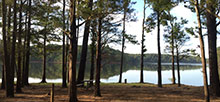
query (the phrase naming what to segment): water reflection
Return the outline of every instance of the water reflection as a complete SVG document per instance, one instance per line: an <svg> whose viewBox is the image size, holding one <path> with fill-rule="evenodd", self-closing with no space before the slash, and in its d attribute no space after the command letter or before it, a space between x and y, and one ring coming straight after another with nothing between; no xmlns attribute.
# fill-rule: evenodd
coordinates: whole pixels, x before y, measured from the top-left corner
<svg viewBox="0 0 220 102"><path fill-rule="evenodd" d="M199 69L187 70L182 70L180 71L181 77L181 84L191 85L196 86L202 86L203 84L203 79L202 70L200 67ZM123 73L122 80L127 79L127 82L130 83L136 83L140 81L140 70L130 70L128 71ZM144 70L144 82L153 83L153 84L157 84L157 71L150 71ZM173 83L171 81L172 75L171 70L163 70L162 73L162 83L165 84L169 84ZM117 75L115 76L110 77L107 79L101 79L101 82L109 83L116 82L118 81L119 75ZM177 75L176 73L176 77L177 79ZM176 78L176 82L178 81ZM177 74L177 71L176 72Z"/></svg>
<svg viewBox="0 0 220 102"><path fill-rule="evenodd" d="M203 84L201 64L197 64L189 63L191 64L183 63L182 63L180 67L181 71L180 70L181 76L181 83L184 84L198 86L202 86ZM119 70L120 66L115 64L109 64L102 68L101 78L101 82L107 83L118 82L119 76ZM48 79L47 78L47 82L60 83L62 82L62 64L50 63L47 66L46 74ZM123 80L126 79L128 83L140 82L140 68L135 66L133 66L125 65L124 69L123 70L123 77L122 75ZM144 73L144 80L145 82L157 84L157 67L158 66L153 63L149 64L145 64ZM37 83L41 81L42 65L43 64L36 63L32 63L30 67L30 75L29 82L32 83ZM167 84L171 83L171 78L172 76L170 63L163 63L162 70L162 80L163 84ZM85 74L85 78L88 79L90 74L90 69L88 64L86 70ZM177 71L176 73L176 79L177 77ZM0 77L1 77L1 73L0 72ZM0 78L0 83L1 81L1 79ZM0 70L1 72L1 67Z"/></svg>

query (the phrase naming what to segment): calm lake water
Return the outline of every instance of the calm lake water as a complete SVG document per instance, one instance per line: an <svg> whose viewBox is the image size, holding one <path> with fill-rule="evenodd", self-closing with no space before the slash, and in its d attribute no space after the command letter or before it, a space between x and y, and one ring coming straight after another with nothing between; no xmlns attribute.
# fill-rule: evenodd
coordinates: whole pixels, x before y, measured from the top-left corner
<svg viewBox="0 0 220 102"><path fill-rule="evenodd" d="M203 86L203 80L202 69L200 68L201 69L186 70L182 70L180 71L181 77L181 84L191 85L196 86ZM133 83L141 81L140 80L140 70L130 70L128 71L123 73L123 82L125 78L126 79L128 83ZM153 84L157 84L157 71L144 71L144 82L153 83ZM164 84L168 84L172 83L171 81L172 77L172 73L171 70L165 70L167 71L162 71L162 83ZM101 79L101 82L107 83L118 82L119 75L115 75L117 76L113 76L107 79ZM177 71L175 71L176 77L176 82L178 81L177 78Z"/></svg>
<svg viewBox="0 0 220 102"><path fill-rule="evenodd" d="M196 86L202 86L203 84L203 78L201 64L190 64L182 63L180 67L181 80L181 84L191 85ZM119 78L119 68L118 66L116 71L116 69L107 69L109 70L103 69L102 72L103 70L101 77L101 82L106 83L117 83ZM140 68L124 68L127 69L123 72L122 79L123 83L125 78L127 81L129 83L138 83L140 80L140 70L136 70ZM156 71L157 66L153 63L150 65L146 67L148 68L144 68L144 82L149 83L157 84L157 69ZM163 63L162 69L162 83L165 84L171 84L172 74L170 63ZM62 81L61 77L60 76L52 75L48 74L53 72L51 72L47 71L47 76L50 78L46 80L48 81L46 82L55 83L61 83ZM32 83L39 83L41 80L42 79L38 76L33 76L33 75L29 78L29 82ZM86 71L86 78L88 78L89 72L90 71ZM177 71L175 71L176 77L176 83L177 81ZM61 73L56 73L59 75L61 75ZM39 74L36 75L41 75L39 70ZM36 72L32 74L36 74ZM206 71L209 72L209 70ZM1 83L1 78L0 81Z"/></svg>

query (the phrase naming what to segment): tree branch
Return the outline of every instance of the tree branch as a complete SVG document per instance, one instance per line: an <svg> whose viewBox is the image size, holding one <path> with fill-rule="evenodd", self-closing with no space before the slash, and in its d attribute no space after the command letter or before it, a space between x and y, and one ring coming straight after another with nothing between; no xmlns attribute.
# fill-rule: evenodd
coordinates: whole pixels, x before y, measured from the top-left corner
<svg viewBox="0 0 220 102"><path fill-rule="evenodd" d="M220 26L220 20L216 25L216 28L219 24Z"/></svg>
<svg viewBox="0 0 220 102"><path fill-rule="evenodd" d="M70 39L71 39L70 34L70 33L62 29L60 30Z"/></svg>
<svg viewBox="0 0 220 102"><path fill-rule="evenodd" d="M208 12L209 13L216 17L216 18L220 19L220 16L216 15L218 14L213 14L210 10L206 8L206 12L207 10Z"/></svg>
<svg viewBox="0 0 220 102"><path fill-rule="evenodd" d="M21 5L24 5L25 4L27 0L23 1Z"/></svg>
<svg viewBox="0 0 220 102"><path fill-rule="evenodd" d="M218 9L216 14L218 15L220 13L220 9L219 11Z"/></svg>
<svg viewBox="0 0 220 102"><path fill-rule="evenodd" d="M78 28L84 24L87 20L85 21L80 24L75 27Z"/></svg>

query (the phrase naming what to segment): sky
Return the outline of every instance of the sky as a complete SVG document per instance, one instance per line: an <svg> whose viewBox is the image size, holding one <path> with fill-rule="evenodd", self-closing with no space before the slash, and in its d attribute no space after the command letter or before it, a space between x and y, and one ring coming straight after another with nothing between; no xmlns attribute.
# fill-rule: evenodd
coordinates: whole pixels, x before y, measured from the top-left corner
<svg viewBox="0 0 220 102"><path fill-rule="evenodd" d="M136 38L140 44L141 40L142 30L142 28L143 11L144 1L142 0L133 0L132 1L137 3L131 7L137 10L135 12L137 17L137 21L135 22L126 22L126 33L129 34L135 35L137 36ZM171 10L171 14L178 17L178 18L182 18L181 17L188 20L189 21L187 25L185 26L189 27L193 27L197 26L196 21L196 14L192 12L188 9L184 7L184 4L180 4ZM157 53L157 29L156 27L152 32L148 33L145 32L145 39L146 39L144 44L145 44L147 51L146 53ZM125 49L125 53L138 54L142 53L141 52L141 45L134 45L129 43L125 43L126 48ZM199 39L197 38L191 37L191 40L184 45L187 45L183 47L183 49L188 48L196 48L196 52L200 54L200 50L198 47L199 43ZM165 27L161 26L161 51L164 55L165 53L165 51L164 51L166 44L163 37L164 30L162 29ZM83 34L84 30L84 26L81 26L80 28L80 32L79 45L82 45ZM207 36L205 36L204 38L205 46L205 50L206 56L208 59L208 49ZM110 44L110 47L115 48L113 49L121 50L121 45L119 44ZM148 17L153 11L149 8L147 8L146 13L146 17ZM217 46L219 46L220 45L220 41L218 39L220 39L220 37L218 37L217 41ZM204 33L207 31L203 31ZM89 43L91 42L90 40Z"/></svg>
<svg viewBox="0 0 220 102"><path fill-rule="evenodd" d="M129 34L135 35L137 36L136 38L140 44L141 41L142 27L143 12L143 8L144 4L143 0L131 0L137 3L131 7L137 10L136 11L137 21L135 22L126 22L126 33ZM184 4L180 4L171 10L171 13L179 18L183 17L183 18L188 20L189 21L187 25L185 26L189 27L193 27L197 26L196 21L196 14L191 12L190 10L184 7ZM155 28L152 32L148 33L145 32L145 39L146 39L144 44L145 44L147 50L146 54L149 53L157 53L157 33L156 29L158 28ZM141 45L134 45L129 43L125 43L126 48L125 49L125 53L138 54L142 53L141 52ZM186 46L182 48L196 48L196 52L200 54L200 50L198 47L199 43L199 39L197 38L191 37L191 40L185 44ZM164 55L165 53L164 51L166 44L163 37L164 30L163 32L163 26L161 26L161 51ZM206 56L208 59L208 47L207 36L205 36L204 38L205 46L205 50ZM79 45L82 45L82 40L83 36L84 26L80 27L80 34ZM121 45L119 44L110 44L110 47L115 48L113 49L121 50ZM148 17L152 12L153 11L149 8L147 8L146 13L146 17ZM217 39L217 46L220 46L220 36L218 36ZM202 31L205 33L206 33L206 31ZM0 30L1 32L1 28Z"/></svg>
<svg viewBox="0 0 220 102"><path fill-rule="evenodd" d="M143 10L143 4L144 6L143 0L133 0L131 1L136 1L136 4L132 6L135 10L136 8L136 15L138 19L136 22L126 22L126 33L134 35L135 35L138 37L136 38L140 44L141 40L142 28ZM183 17L185 19L189 20L189 23L185 26L189 27L193 27L197 26L196 21L196 14L191 12L190 10L184 7L184 4L180 4L171 10L171 13L179 18ZM158 28L155 28L152 32L148 33L145 32L146 37L144 38L146 39L145 44L147 51L146 53L157 53L157 33L156 29ZM125 53L140 54L141 52L141 45L134 45L127 43L124 45L126 46ZM197 38L191 37L191 40L184 45L187 45L182 48L196 48L196 52L200 54L200 50L198 47L199 43L199 39ZM164 50L166 45L164 39L163 40L163 35L164 31L163 30L163 26L161 26L161 52L165 54ZM205 35L204 39L205 43L205 48L207 58L208 56L208 49L207 38ZM121 45L117 45L111 44L111 47L115 49L121 50ZM152 10L149 8L147 8L146 13L146 17L152 13ZM219 47L220 41L217 40L217 44ZM219 40L219 37L218 38Z"/></svg>

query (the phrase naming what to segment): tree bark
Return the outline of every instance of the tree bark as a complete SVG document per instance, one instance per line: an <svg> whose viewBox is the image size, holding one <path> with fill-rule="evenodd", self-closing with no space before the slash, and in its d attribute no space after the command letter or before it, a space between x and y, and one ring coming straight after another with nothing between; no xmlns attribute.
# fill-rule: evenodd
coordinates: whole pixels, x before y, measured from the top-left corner
<svg viewBox="0 0 220 102"><path fill-rule="evenodd" d="M203 76L204 88L204 92L205 100L206 102L210 102L210 98L208 85L207 76L206 65L205 50L203 37L202 32L201 20L200 15L200 11L198 3L198 0L195 0L195 9L197 16L198 27L199 33L198 31L199 35L200 45L201 54L202 68Z"/></svg>
<svg viewBox="0 0 220 102"><path fill-rule="evenodd" d="M70 49L69 45L70 47L69 42L69 38L67 38L66 41L66 59L65 57L66 61L66 69L67 77L67 81L69 84L69 69L68 70L67 68L69 68L69 55L70 51L69 53ZM68 28L69 28L69 27L68 26Z"/></svg>
<svg viewBox="0 0 220 102"><path fill-rule="evenodd" d="M180 76L180 72L179 59L179 50L176 44L176 58L177 68L178 82L178 86L179 88L181 86L181 82L180 79L181 81Z"/></svg>
<svg viewBox="0 0 220 102"><path fill-rule="evenodd" d="M69 43L69 39L67 36L66 41L66 59L65 57L66 65L66 69L67 77L67 81L69 84L69 70L67 68L69 68L69 55L70 51L69 53L70 50L69 45L70 47ZM67 27L67 32L69 32L70 25L69 22L69 18L70 18L68 14Z"/></svg>
<svg viewBox="0 0 220 102"><path fill-rule="evenodd" d="M66 78L66 71L67 69L66 66L67 68L66 63L66 54L65 49L66 51L65 42L65 38L66 40L65 33L64 31L63 33L63 50L62 55L63 53L62 60L62 87L65 88L67 87ZM65 9L66 5L65 7L66 1L67 0L63 0L63 29L65 32L66 28L66 23L65 20L66 22L65 15Z"/></svg>
<svg viewBox="0 0 220 102"><path fill-rule="evenodd" d="M101 65L101 45L102 47L101 42L101 38L102 40L101 36L101 32L102 28L101 29L102 25L102 18L100 18L102 17L98 18L98 29L97 38L96 53L96 73L95 88L95 97L101 97L100 86L100 79Z"/></svg>
<svg viewBox="0 0 220 102"><path fill-rule="evenodd" d="M95 58L94 60L95 56L95 52L96 54L95 49L95 36L96 32L95 34L95 28L92 28L93 32L92 30L92 38L91 51L91 63L90 76L90 80L94 80L94 72ZM91 81L90 84L90 86L93 86L93 81Z"/></svg>
<svg viewBox="0 0 220 102"><path fill-rule="evenodd" d="M7 25L8 27L7 27L7 43L8 43L8 47L9 49L11 48L11 17L13 16L11 15L11 9L12 7L11 7L11 4L10 3L8 8L8 22L7 22ZM11 56L9 57L9 61L10 61L10 58ZM9 55L10 55L10 52L9 52ZM10 62L9 63L10 63Z"/></svg>
<svg viewBox="0 0 220 102"><path fill-rule="evenodd" d="M160 43L160 14L161 13L157 12L157 32L158 30L157 35L158 51L158 87L162 87L162 81L161 68L161 56Z"/></svg>
<svg viewBox="0 0 220 102"><path fill-rule="evenodd" d="M120 84L122 81L122 74L123 70L124 56L125 42L125 28L126 24L125 26L126 20L125 22L126 18L126 9L124 6L124 11L123 24L122 37L122 46L121 51L122 49L121 56L121 60L120 69L119 82ZM124 2L126 2L125 0ZM125 6L125 3L124 4Z"/></svg>
<svg viewBox="0 0 220 102"><path fill-rule="evenodd" d="M206 14L207 22L208 41L209 53L209 61L210 77L210 89L213 94L217 96L220 96L220 88L218 68L217 57L216 40L217 39L216 35L217 37L216 22L216 17L208 12L207 10ZM214 14L215 14L216 8L215 9L213 1L207 0L206 0L207 4L207 9L208 9ZM217 0L213 0L215 1Z"/></svg>
<svg viewBox="0 0 220 102"><path fill-rule="evenodd" d="M23 49L23 57L22 55L23 59L23 64L22 68L23 66L22 71L22 86L24 86L25 80L25 71L26 67L25 69L26 65L26 48L27 50L26 46L27 42L26 44L27 40L27 36L28 26L27 21L28 23L28 16L25 16L25 29L24 36ZM28 13L26 10L26 15L28 15Z"/></svg>
<svg viewBox="0 0 220 102"><path fill-rule="evenodd" d="M24 75L23 79L24 77L23 81L24 79L23 85L29 85L28 79L29 75L29 66L30 52L30 45L31 31L31 15L32 9L31 11L32 7L31 9L31 2L33 1L29 0L28 4L29 8L28 13L28 27L27 31L28 29L27 34L27 41L26 56L26 62L25 60L26 63L25 64L24 74L23 77Z"/></svg>
<svg viewBox="0 0 220 102"><path fill-rule="evenodd" d="M71 50L70 54L69 67L69 87L68 91L69 95L69 102L77 102L77 96L76 79L76 69L77 53L77 45L76 28L76 14L75 16L76 12L76 0L71 0L70 3L70 11L71 19L70 24L71 22L70 27L71 31L70 32L70 40L71 38L70 45Z"/></svg>
<svg viewBox="0 0 220 102"><path fill-rule="evenodd" d="M84 34L83 39L82 49L81 53L79 69L77 83L82 83L82 82L84 79L85 70L86 66L87 53L88 45L88 41L90 30L90 26L91 20L87 20L85 24ZM88 5L88 9L89 7L91 11L92 10L93 0L90 0Z"/></svg>
<svg viewBox="0 0 220 102"><path fill-rule="evenodd" d="M16 9L17 4L16 1L18 0L14 0L13 7L14 5L13 10L14 14L13 23L13 29L12 42L11 51L10 66L9 70L11 70L8 72L11 72L6 74L9 74L9 78L7 79L10 79L6 82L8 83L7 87L10 88L7 90L11 90L6 92L8 98L9 97L14 97L14 72L16 71L14 71L16 63L14 62L16 62L15 58L16 60L15 50L16 50L15 46L16 48L16 44L17 28L17 7Z"/></svg>
<svg viewBox="0 0 220 102"><path fill-rule="evenodd" d="M19 26L18 41L18 56L17 61L18 59L18 65L17 78L16 91L17 93L21 93L22 92L21 87L22 86L21 83L22 85L21 78L22 80L21 75L21 65L22 59L21 58L22 54L21 56L22 50L21 52L22 47L21 49L22 45L21 37L22 31L22 10L23 4L22 0L20 0L19 16Z"/></svg>
<svg viewBox="0 0 220 102"><path fill-rule="evenodd" d="M144 39L145 35L144 36L145 29L145 25L144 27L145 23L145 13L146 9L145 4L146 6L146 0L144 0L144 7L143 16L142 29L142 35L141 48L141 66L140 79L140 83L144 83L144 76L143 72L144 64L144 52L145 48L144 44L145 38Z"/></svg>
<svg viewBox="0 0 220 102"><path fill-rule="evenodd" d="M7 39L6 32L6 11L7 13L6 8L5 0L2 0L2 17L3 15L2 20L2 24L3 22L2 29L2 34L4 50L4 61L5 65L4 63L5 67L5 79L6 93L6 97L13 97L14 95L14 93L12 89L15 89L9 84L11 84L10 81L11 83L10 79L10 75L11 71L10 67L10 63L8 55L9 55L8 52L7 40L5 39Z"/></svg>
<svg viewBox="0 0 220 102"><path fill-rule="evenodd" d="M46 83L46 57L47 53L46 55L47 51L46 47L47 33L47 27L45 27L44 37L43 50L43 64L42 75L42 79L41 83Z"/></svg>
<svg viewBox="0 0 220 102"><path fill-rule="evenodd" d="M174 39L173 28L173 24L171 24L172 28L171 35L171 47L172 51L171 49L172 57L172 83L175 84L176 84L175 77L175 71L174 58Z"/></svg>

